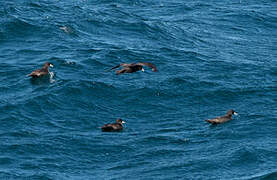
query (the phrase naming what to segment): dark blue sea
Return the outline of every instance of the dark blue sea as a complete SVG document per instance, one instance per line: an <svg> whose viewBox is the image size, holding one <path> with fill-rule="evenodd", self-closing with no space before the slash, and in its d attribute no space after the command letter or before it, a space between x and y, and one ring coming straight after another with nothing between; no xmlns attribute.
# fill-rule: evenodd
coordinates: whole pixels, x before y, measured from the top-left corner
<svg viewBox="0 0 277 180"><path fill-rule="evenodd" d="M101 180L134 179L152 180L161 179L201 179L270 180L277 179L277 0L234 0L230 1L210 0L167 1L163 0L101 0L0 0L0 175L0 179L35 179L72 180L97 179ZM121 63L133 62L151 62L157 66L159 72L154 72L145 66L145 72L116 75L114 71L105 71ZM231 121L218 125L211 125L204 120L225 114L230 108L239 113ZM41 67L47 61L54 64L48 77L32 79L26 75ZM100 127L105 124L114 122L118 117L126 121L122 132L102 132Z"/></svg>

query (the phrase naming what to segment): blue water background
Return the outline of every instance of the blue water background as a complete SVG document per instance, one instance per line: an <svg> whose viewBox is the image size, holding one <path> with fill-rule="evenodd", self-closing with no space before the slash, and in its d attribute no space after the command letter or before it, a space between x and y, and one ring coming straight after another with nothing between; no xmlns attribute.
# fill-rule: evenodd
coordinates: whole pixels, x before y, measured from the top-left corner
<svg viewBox="0 0 277 180"><path fill-rule="evenodd" d="M160 0L147 1L143 0L126 1L60 0L0 0L0 6L0 179L277 179L277 0L240 0L228 1L210 0L206 1L194 0L183 1L177 0L168 1ZM155 73L146 67L146 72L140 72L118 76L105 70L123 62L151 62L157 65L159 71ZM40 80L31 80L25 76L33 70L41 67L45 61L53 62L54 77ZM217 126L211 126L203 120L225 114L231 107L240 114L231 121ZM100 127L104 124L112 122L119 117L127 122L122 133L102 133Z"/></svg>

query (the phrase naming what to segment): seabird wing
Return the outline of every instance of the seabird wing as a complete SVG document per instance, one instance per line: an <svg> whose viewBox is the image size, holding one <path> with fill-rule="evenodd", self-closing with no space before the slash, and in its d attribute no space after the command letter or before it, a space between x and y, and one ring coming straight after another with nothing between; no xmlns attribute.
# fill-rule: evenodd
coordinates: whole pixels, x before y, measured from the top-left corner
<svg viewBox="0 0 277 180"><path fill-rule="evenodd" d="M113 67L110 69L109 69L105 71L110 71L119 67L120 67L120 63L119 65L117 65Z"/></svg>
<svg viewBox="0 0 277 180"><path fill-rule="evenodd" d="M117 71L116 70L116 75L118 75L126 72L131 68L125 68L121 69Z"/></svg>
<svg viewBox="0 0 277 180"><path fill-rule="evenodd" d="M120 66L127 67L129 67L135 65L135 63L129 63L131 64L125 63L121 63Z"/></svg>
<svg viewBox="0 0 277 180"><path fill-rule="evenodd" d="M120 64L115 66L110 69L109 69L105 71L110 71L117 68L121 66L125 67L129 67L133 65L133 62L132 64L122 63Z"/></svg>
<svg viewBox="0 0 277 180"><path fill-rule="evenodd" d="M141 63L137 63L137 65L146 66L150 67L152 70L152 71L156 72L157 70L156 66L154 64L146 62L139 62Z"/></svg>
<svg viewBox="0 0 277 180"><path fill-rule="evenodd" d="M214 118L216 119L210 119L204 121L211 123L212 124L218 124L218 122L219 124L218 119Z"/></svg>
<svg viewBox="0 0 277 180"><path fill-rule="evenodd" d="M42 71L39 69L37 70L36 70L32 72L29 74L27 75L30 76L40 76L42 74L40 72Z"/></svg>
<svg viewBox="0 0 277 180"><path fill-rule="evenodd" d="M217 124L225 122L229 120L231 120L226 116L221 116L211 119L205 120L208 122L213 124Z"/></svg>
<svg viewBox="0 0 277 180"><path fill-rule="evenodd" d="M116 126L117 128L117 124L115 123L111 123L113 124L105 124L105 125L101 127L102 131L113 131L117 129Z"/></svg>
<svg viewBox="0 0 277 180"><path fill-rule="evenodd" d="M114 130L112 126L105 126L101 127L102 131L113 131Z"/></svg>

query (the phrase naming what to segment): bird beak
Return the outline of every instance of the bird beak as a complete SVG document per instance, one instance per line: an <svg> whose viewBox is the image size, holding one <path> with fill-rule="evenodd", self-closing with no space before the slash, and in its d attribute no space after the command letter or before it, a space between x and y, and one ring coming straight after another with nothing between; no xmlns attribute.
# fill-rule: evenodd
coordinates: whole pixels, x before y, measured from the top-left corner
<svg viewBox="0 0 277 180"><path fill-rule="evenodd" d="M122 124L127 123L124 121L122 121Z"/></svg>
<svg viewBox="0 0 277 180"><path fill-rule="evenodd" d="M238 113L236 112L234 112L234 115L238 115Z"/></svg>
<svg viewBox="0 0 277 180"><path fill-rule="evenodd" d="M141 71L144 72L144 69L142 67Z"/></svg>
<svg viewBox="0 0 277 180"><path fill-rule="evenodd" d="M54 68L53 64L48 65L52 68L53 66Z"/></svg>

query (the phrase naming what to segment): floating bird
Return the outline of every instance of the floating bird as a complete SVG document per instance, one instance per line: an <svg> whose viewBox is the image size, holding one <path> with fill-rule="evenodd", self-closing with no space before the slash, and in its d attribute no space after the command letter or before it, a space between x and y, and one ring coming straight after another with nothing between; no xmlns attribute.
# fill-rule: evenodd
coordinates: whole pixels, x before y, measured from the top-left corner
<svg viewBox="0 0 277 180"><path fill-rule="evenodd" d="M62 26L59 28L65 32L65 33L72 34L73 32L72 28L71 28L67 26Z"/></svg>
<svg viewBox="0 0 277 180"><path fill-rule="evenodd" d="M235 114L233 115L237 115L239 114L232 109L228 111L225 116L215 117L217 118L211 119L205 120L205 121L210 123L214 125L214 124L218 124L226 122L232 120L232 115Z"/></svg>
<svg viewBox="0 0 277 180"><path fill-rule="evenodd" d="M50 67L54 67L52 63L46 62L42 68L40 69L35 70L31 73L27 75L30 76L34 78L42 77L43 76L48 75L49 71L48 68Z"/></svg>
<svg viewBox="0 0 277 180"><path fill-rule="evenodd" d="M124 73L131 73L136 72L140 70L144 72L143 66L147 66L151 68L152 70L152 71L156 72L157 70L156 66L154 64L145 62L143 63L133 63L129 64L125 63L120 64L110 69L109 70L109 71L117 68L121 66L124 67L120 70L116 71L116 75L118 75Z"/></svg>
<svg viewBox="0 0 277 180"><path fill-rule="evenodd" d="M123 128L123 123L125 123L125 121L123 121L123 120L119 118L119 119L116 120L116 123L105 124L105 125L101 127L102 131L105 132L121 131Z"/></svg>

